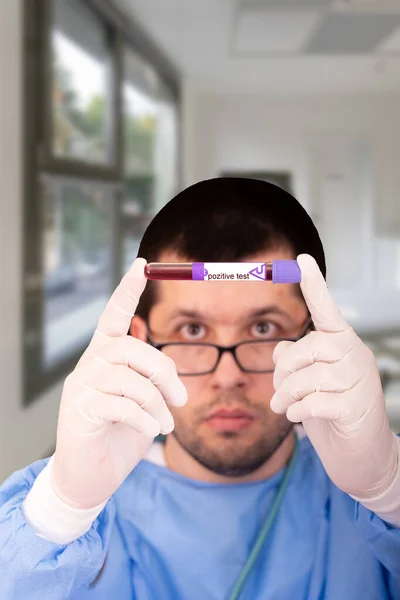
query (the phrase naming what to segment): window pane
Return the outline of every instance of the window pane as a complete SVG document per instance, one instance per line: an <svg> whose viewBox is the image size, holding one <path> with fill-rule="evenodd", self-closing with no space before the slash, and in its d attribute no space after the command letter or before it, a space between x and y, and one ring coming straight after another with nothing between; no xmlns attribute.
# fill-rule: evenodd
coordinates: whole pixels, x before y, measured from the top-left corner
<svg viewBox="0 0 400 600"><path fill-rule="evenodd" d="M71 0L53 0L53 13L52 47L53 55L53 94L52 98L53 152L58 157L76 159L92 163L106 163L109 159L110 138L108 140L108 99L107 95L108 61L108 51L105 31L101 22L78 2Z"/></svg>
<svg viewBox="0 0 400 600"><path fill-rule="evenodd" d="M112 283L112 208L110 188L100 187L96 184L74 183L61 181L54 178L46 178L43 183L44 250L43 254L45 279L44 333L43 361L46 369L72 354L88 341L93 333L98 319L110 294Z"/></svg>
<svg viewBox="0 0 400 600"><path fill-rule="evenodd" d="M152 218L147 214L146 214L132 218L128 211L123 209L122 217L123 237L123 272L126 273L130 267L133 261L137 256L140 243L146 228Z"/></svg>
<svg viewBox="0 0 400 600"><path fill-rule="evenodd" d="M125 71L123 91L125 159L124 169L125 177L125 196L123 208L123 219L126 227L125 248L125 267L132 262L144 229L151 218L177 192L178 126L177 105L172 93L149 64L128 47L125 52Z"/></svg>

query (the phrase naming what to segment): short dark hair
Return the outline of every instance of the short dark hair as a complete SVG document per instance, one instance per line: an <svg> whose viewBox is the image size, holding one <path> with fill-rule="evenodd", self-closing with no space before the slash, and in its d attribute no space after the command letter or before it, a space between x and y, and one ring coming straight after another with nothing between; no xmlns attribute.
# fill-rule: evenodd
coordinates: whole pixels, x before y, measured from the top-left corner
<svg viewBox="0 0 400 600"><path fill-rule="evenodd" d="M159 211L145 231L137 254L150 262L157 262L165 251L172 251L190 262L234 262L242 260L263 251L272 251L282 247L289 249L295 257L302 253L307 253L314 257L325 278L326 268L324 250L317 230L311 218L297 200L286 191L266 181L244 178L223 177L201 181L180 192ZM139 303L136 313L146 320L156 300L156 282L149 281Z"/></svg>

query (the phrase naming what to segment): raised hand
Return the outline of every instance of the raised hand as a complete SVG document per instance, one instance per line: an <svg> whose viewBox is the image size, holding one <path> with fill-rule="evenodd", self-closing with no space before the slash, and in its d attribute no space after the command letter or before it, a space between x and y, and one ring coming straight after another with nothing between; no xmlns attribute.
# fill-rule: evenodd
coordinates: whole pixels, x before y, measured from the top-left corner
<svg viewBox="0 0 400 600"><path fill-rule="evenodd" d="M107 500L146 453L156 435L172 431L174 423L167 404L182 406L187 400L186 389L178 377L173 361L159 351L139 340L128 335L130 324L146 282L144 271L145 260L138 258L112 295L100 319L95 333L88 347L74 370L66 379L61 401L57 434L56 450L52 466L52 485L57 495L68 505L78 508L91 508Z"/></svg>
<svg viewBox="0 0 400 600"><path fill-rule="evenodd" d="M274 355L276 367L274 378L275 393L271 401L271 407L276 413L286 414L289 420L302 423L307 434L322 461L329 476L338 487L351 495L368 500L384 494L395 478L398 468L398 440L389 427L382 387L374 356L344 319L329 292L325 281L314 259L308 255L299 255L298 260L302 273L301 288L316 329L298 342L281 342L276 348Z"/></svg>

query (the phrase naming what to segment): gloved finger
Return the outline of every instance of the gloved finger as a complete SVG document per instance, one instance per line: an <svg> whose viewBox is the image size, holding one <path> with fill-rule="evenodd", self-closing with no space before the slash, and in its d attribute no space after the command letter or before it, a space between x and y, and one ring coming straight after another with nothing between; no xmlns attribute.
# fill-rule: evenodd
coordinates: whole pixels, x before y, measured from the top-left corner
<svg viewBox="0 0 400 600"><path fill-rule="evenodd" d="M101 428L107 423L125 423L139 433L147 435L153 438L160 434L160 425L158 421L145 411L137 404L128 398L110 394L105 394L97 390L86 388L81 395L76 401L79 405L81 414L92 427L92 431ZM69 427L74 429L74 423L70 418L69 423ZM81 424L79 424L77 433L81 434Z"/></svg>
<svg viewBox="0 0 400 600"><path fill-rule="evenodd" d="M350 328L345 331L326 334L325 332L315 331L311 332L303 338L293 343L289 343L279 355L276 364L274 375L274 385L275 389L279 388L287 376L296 371L304 368L317 362L332 363L337 362L347 355L360 341L353 330Z"/></svg>
<svg viewBox="0 0 400 600"><path fill-rule="evenodd" d="M89 387L105 394L121 397L125 397L135 402L146 412L159 422L162 433L169 433L174 428L174 422L171 414L160 392L157 388L150 380L124 365L117 365L107 364L104 368L85 384Z"/></svg>
<svg viewBox="0 0 400 600"><path fill-rule="evenodd" d="M140 298L146 286L147 280L144 274L144 268L146 264L146 260L142 258L137 258L133 263L110 298L98 322L97 328L89 345L78 364L89 354L108 342L110 337L124 336L128 333L131 321L135 313Z"/></svg>
<svg viewBox="0 0 400 600"><path fill-rule="evenodd" d="M349 326L345 320L329 292L327 286L326 282L314 258L307 254L300 254L297 259L302 275L300 284L302 292L315 326L317 330L328 332L337 332L346 330Z"/></svg>
<svg viewBox="0 0 400 600"><path fill-rule="evenodd" d="M275 365L276 365L282 355L285 354L288 349L295 344L295 342L286 340L282 340L284 341L279 342L276 346L273 353L273 361Z"/></svg>
<svg viewBox="0 0 400 600"><path fill-rule="evenodd" d="M340 362L331 364L321 363L316 363L289 375L285 379L282 384L272 397L270 404L272 410L278 414L285 414L289 407L293 404L301 400L308 395L317 392L332 392L341 393L346 391L356 385L361 375L352 369L348 369Z"/></svg>
<svg viewBox="0 0 400 600"><path fill-rule="evenodd" d="M289 407L286 413L288 420L294 423L300 423L315 418L330 420L342 420L346 418L347 414L345 403L338 394L326 392L315 392L305 397L300 401L293 404Z"/></svg>
<svg viewBox="0 0 400 600"><path fill-rule="evenodd" d="M184 385L178 376L175 364L172 360L160 351L146 343L129 335L111 342L100 350L97 354L111 364L123 364L147 378L158 388L166 402L174 406L183 406L187 401L187 391Z"/></svg>
<svg viewBox="0 0 400 600"><path fill-rule="evenodd" d="M285 354L295 343L290 341L281 341L276 347L273 354L273 360L275 364L275 367L273 375L273 386L276 391L279 388L285 376L286 376L290 373L287 371L283 372L281 368L279 367L281 359Z"/></svg>

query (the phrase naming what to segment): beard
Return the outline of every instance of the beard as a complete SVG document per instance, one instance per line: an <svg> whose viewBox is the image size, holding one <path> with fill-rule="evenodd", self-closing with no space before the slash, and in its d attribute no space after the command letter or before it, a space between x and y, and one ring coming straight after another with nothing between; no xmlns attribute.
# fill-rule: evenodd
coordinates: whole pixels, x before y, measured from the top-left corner
<svg viewBox="0 0 400 600"><path fill-rule="evenodd" d="M175 428L171 434L178 442L196 461L209 470L219 475L234 477L240 477L253 473L272 457L293 429L293 423L289 422L285 416L272 414L265 405L253 405L244 395L238 394L218 397L205 408L198 411L190 420L189 424L179 418L179 414L175 416ZM211 411L216 410L222 406L227 407L234 406L240 408L251 410L257 425L257 433L249 437L249 433L238 431L214 432L211 437L202 433L199 429L205 418Z"/></svg>

